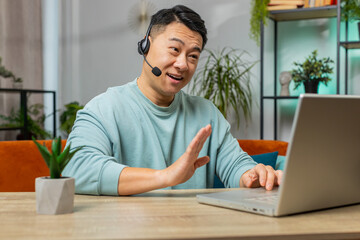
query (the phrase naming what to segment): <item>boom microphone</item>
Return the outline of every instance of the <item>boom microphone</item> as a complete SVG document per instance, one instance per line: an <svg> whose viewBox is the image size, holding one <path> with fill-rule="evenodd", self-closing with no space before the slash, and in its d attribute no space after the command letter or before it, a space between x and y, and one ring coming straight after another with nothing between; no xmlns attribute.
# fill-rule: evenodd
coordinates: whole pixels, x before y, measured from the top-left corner
<svg viewBox="0 0 360 240"><path fill-rule="evenodd" d="M162 73L162 72L159 68L155 66L156 67L152 67L147 60L144 54L142 54L143 57L145 61L150 67L152 69L152 73L156 76L159 77Z"/></svg>

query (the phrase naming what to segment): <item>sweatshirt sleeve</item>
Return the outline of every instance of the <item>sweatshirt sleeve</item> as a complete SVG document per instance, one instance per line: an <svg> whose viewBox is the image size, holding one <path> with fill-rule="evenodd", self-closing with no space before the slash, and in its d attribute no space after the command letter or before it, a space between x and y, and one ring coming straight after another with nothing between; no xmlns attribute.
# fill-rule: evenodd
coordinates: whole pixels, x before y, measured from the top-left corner
<svg viewBox="0 0 360 240"><path fill-rule="evenodd" d="M66 176L75 178L75 192L81 194L104 195L118 195L118 183L120 174L124 167L127 166L121 164L113 157L111 137L104 126L104 118L101 114L101 111L95 111L101 107L94 106L92 108L86 107L82 110L78 111L76 121L67 141L67 145L71 144L71 149L81 146L85 146L76 153L63 171L63 175Z"/></svg>
<svg viewBox="0 0 360 240"><path fill-rule="evenodd" d="M236 138L234 138L230 132L230 126L228 122L221 115L219 118L219 128L218 132L219 146L218 150L216 166L216 170L217 174L227 188L238 188L240 183L240 179L243 174L247 171L254 167L257 163L245 152L241 149L238 142Z"/></svg>

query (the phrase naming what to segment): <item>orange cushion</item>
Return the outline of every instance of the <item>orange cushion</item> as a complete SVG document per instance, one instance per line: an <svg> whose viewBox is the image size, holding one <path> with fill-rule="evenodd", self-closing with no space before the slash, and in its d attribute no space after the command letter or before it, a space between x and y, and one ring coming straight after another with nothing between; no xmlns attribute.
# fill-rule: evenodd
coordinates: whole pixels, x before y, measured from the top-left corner
<svg viewBox="0 0 360 240"><path fill-rule="evenodd" d="M35 144L31 141L2 141L0 144L0 192L31 192L35 191L35 178L43 176L49 176L49 170ZM250 155L253 155L278 151L280 155L286 155L286 151L288 143L286 142L270 140L238 140L239 143L242 149ZM38 140L42 145L44 142L49 149L51 145L51 140ZM63 149L66 143L66 140L62 140Z"/></svg>
<svg viewBox="0 0 360 240"><path fill-rule="evenodd" d="M286 155L288 144L287 142L276 140L238 140L240 147L246 152L250 155L253 155L266 153L278 151L278 154L284 156Z"/></svg>
<svg viewBox="0 0 360 240"><path fill-rule="evenodd" d="M31 192L35 191L35 178L43 176L49 176L49 170L39 151L33 141L2 141L0 144L0 192ZM38 142L42 144L45 143L48 148L50 148L52 140L39 140ZM62 147L64 148L67 140L62 140Z"/></svg>

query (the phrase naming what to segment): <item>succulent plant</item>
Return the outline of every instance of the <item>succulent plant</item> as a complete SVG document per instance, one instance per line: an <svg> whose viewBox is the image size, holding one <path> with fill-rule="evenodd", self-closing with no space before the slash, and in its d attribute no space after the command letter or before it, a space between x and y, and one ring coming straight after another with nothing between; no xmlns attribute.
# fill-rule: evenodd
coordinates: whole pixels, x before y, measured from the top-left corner
<svg viewBox="0 0 360 240"><path fill-rule="evenodd" d="M51 150L51 154L45 145L42 145L36 141L37 140L33 137L34 142L38 148L44 160L49 168L50 172L50 178L56 179L57 178L61 178L61 174L63 170L69 162L76 152L83 148L84 146L78 147L70 153L71 144L69 144L62 152L61 149L62 148L61 141L61 137L59 137L55 138L52 142Z"/></svg>

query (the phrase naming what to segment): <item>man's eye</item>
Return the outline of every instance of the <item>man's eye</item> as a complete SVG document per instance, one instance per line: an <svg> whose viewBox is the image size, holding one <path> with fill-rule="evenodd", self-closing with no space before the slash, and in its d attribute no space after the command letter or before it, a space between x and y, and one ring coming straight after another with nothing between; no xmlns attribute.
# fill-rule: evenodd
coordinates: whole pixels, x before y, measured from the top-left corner
<svg viewBox="0 0 360 240"><path fill-rule="evenodd" d="M190 55L190 57L197 60L198 58L198 56L196 55Z"/></svg>
<svg viewBox="0 0 360 240"><path fill-rule="evenodd" d="M174 47L172 47L172 50L176 52L179 52L178 48Z"/></svg>

